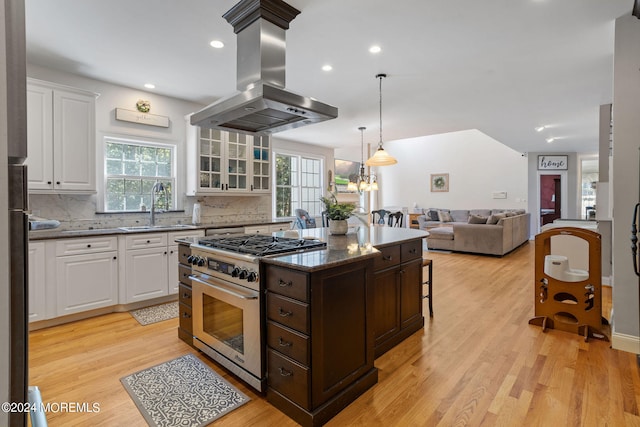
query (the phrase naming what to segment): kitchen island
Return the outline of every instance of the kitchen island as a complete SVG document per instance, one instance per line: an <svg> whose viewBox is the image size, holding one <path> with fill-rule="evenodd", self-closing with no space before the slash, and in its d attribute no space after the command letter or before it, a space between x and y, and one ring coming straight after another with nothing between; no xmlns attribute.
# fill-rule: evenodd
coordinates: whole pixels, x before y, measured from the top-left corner
<svg viewBox="0 0 640 427"><path fill-rule="evenodd" d="M422 314L421 271L422 239L427 235L422 230L373 226L356 228L343 236L331 236L326 229L297 230L298 237L317 238L327 242L327 249L263 258L260 263L260 273L266 294L267 400L302 425L322 425L377 382L377 370L374 366L374 359L422 327L425 322ZM293 237L289 230L285 237Z"/></svg>

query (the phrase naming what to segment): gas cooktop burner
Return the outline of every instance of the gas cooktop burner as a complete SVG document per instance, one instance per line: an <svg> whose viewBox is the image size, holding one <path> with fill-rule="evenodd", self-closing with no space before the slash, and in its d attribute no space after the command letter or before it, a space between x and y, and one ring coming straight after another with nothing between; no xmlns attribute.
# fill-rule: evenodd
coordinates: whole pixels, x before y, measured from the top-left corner
<svg viewBox="0 0 640 427"><path fill-rule="evenodd" d="M259 235L237 235L233 236L221 237L206 239L202 239L198 241L199 245L205 246L211 248L219 249L259 256L282 254L293 252L312 250L326 247L326 243L315 239L301 239Z"/></svg>

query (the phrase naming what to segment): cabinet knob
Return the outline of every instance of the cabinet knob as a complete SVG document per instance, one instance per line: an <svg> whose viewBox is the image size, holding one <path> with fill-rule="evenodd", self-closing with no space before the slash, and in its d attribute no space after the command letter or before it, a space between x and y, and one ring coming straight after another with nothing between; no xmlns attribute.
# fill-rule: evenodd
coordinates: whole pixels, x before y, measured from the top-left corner
<svg viewBox="0 0 640 427"><path fill-rule="evenodd" d="M118 258L115 256L114 255L113 260L116 260Z"/></svg>
<svg viewBox="0 0 640 427"><path fill-rule="evenodd" d="M279 338L279 346L285 347L289 347L293 344L290 342L284 341L280 336Z"/></svg>
<svg viewBox="0 0 640 427"><path fill-rule="evenodd" d="M288 376L292 376L293 374L293 372L287 370L281 367L278 368L278 369L281 376L287 377Z"/></svg>
<svg viewBox="0 0 640 427"><path fill-rule="evenodd" d="M47 181L47 184L50 185L52 184L52 181Z"/></svg>
<svg viewBox="0 0 640 427"><path fill-rule="evenodd" d="M284 311L280 306L279 309L279 315L282 317L288 317L292 315L293 313L290 311Z"/></svg>
<svg viewBox="0 0 640 427"><path fill-rule="evenodd" d="M388 256L383 256L383 260L388 261L392 260L392 256L390 255Z"/></svg>
<svg viewBox="0 0 640 427"><path fill-rule="evenodd" d="M287 282L283 281L285 280L279 279L279 283L278 283L280 287L291 287L293 285L292 281Z"/></svg>
<svg viewBox="0 0 640 427"><path fill-rule="evenodd" d="M62 183L60 181L56 181L56 185L60 185Z"/></svg>
<svg viewBox="0 0 640 427"><path fill-rule="evenodd" d="M147 240L146 243L149 244L150 242L150 240Z"/></svg>
<svg viewBox="0 0 640 427"><path fill-rule="evenodd" d="M183 312L182 315L183 318L191 318L191 315L185 312Z"/></svg>
<svg viewBox="0 0 640 427"><path fill-rule="evenodd" d="M164 251L164 255L167 255L167 251Z"/></svg>
<svg viewBox="0 0 640 427"><path fill-rule="evenodd" d="M91 244L87 244L87 248L91 248Z"/></svg>

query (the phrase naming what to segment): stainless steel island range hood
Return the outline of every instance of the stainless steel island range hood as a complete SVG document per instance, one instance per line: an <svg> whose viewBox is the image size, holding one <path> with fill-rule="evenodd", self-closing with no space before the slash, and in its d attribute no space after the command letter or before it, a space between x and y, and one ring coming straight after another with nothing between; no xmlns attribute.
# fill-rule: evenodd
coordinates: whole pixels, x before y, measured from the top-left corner
<svg viewBox="0 0 640 427"><path fill-rule="evenodd" d="M301 12L281 0L242 0L222 16L234 27L237 38L237 88L240 92L217 101L191 116L191 124L206 128L213 128L251 134L268 134L295 128L336 118L338 114L337 108L307 97L290 92L285 89L285 55L286 51L285 32L289 27L289 23Z"/></svg>

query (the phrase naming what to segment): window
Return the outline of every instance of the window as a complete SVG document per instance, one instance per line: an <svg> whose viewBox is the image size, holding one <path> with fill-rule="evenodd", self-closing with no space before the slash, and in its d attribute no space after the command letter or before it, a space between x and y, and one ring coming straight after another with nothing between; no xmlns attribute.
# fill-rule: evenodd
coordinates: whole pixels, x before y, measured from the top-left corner
<svg viewBox="0 0 640 427"><path fill-rule="evenodd" d="M293 217L296 209L300 208L308 211L311 216L319 216L323 208L320 199L322 195L322 159L298 155L275 153L275 169L276 197L274 198L276 218Z"/></svg>
<svg viewBox="0 0 640 427"><path fill-rule="evenodd" d="M105 142L104 162L105 178L104 205L106 211L141 211L143 206L150 210L151 204L151 189L157 181L164 184L165 191L158 192L156 198L156 208L167 210L175 207L174 195L175 181L175 146L165 144L123 140L107 138Z"/></svg>

